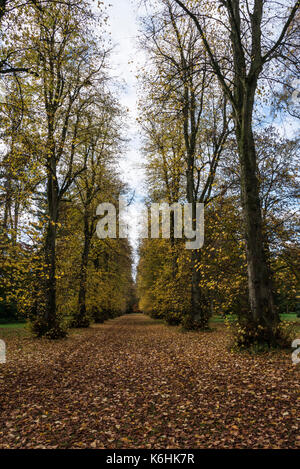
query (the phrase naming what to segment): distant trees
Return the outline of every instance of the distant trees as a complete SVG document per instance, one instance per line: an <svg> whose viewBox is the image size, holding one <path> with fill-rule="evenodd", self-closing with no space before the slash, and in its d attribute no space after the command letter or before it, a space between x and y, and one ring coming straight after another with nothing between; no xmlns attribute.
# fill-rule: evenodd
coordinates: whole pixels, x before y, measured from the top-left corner
<svg viewBox="0 0 300 469"><path fill-rule="evenodd" d="M122 185L118 178L114 168L116 161L117 153L120 149L121 138L119 118L120 111L117 104L110 95L106 96L102 95L101 107L94 116L88 116L89 130L90 138L88 138L83 151L86 153L87 169L79 175L75 182L75 191L73 202L82 215L83 221L83 231L84 241L81 255L79 291L78 302L78 313L73 320L76 327L82 327L89 324L89 319L87 316L86 299L87 287L87 272L92 239L95 234L97 218L96 213L97 205L102 201L110 200L113 197L116 204L118 203L118 196L122 189Z"/></svg>

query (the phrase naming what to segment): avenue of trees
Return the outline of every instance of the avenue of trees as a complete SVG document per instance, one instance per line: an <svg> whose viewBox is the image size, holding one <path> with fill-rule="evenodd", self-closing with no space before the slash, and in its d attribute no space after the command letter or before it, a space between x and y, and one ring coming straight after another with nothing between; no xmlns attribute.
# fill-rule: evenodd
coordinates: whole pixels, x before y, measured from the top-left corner
<svg viewBox="0 0 300 469"><path fill-rule="evenodd" d="M236 345L249 347L256 343L271 346L290 346L290 337L280 319L280 313L296 311L299 292L299 229L297 223L299 175L299 138L296 133L300 99L295 99L295 82L299 76L299 2L295 0L187 0L146 0L147 13L142 19L138 44L146 56L145 67L139 70L140 97L138 125L143 137L141 150L145 156L148 197L147 203L191 203L194 229L198 202L205 205L205 241L202 249L186 250L184 239L176 239L173 213L170 239L145 239L140 242L136 286L131 275L135 255L127 239L100 239L96 236L97 206L102 202L118 203L119 197L129 193L118 168L121 156L126 150L126 113L118 99L119 86L111 71L113 49L107 30L107 14L103 3L84 0L1 0L0 8L0 318L28 319L37 337L60 338L65 336L68 327L83 327L132 310L137 292L140 310L189 330L209 331L211 316L236 317ZM290 123L290 132L284 132L285 123Z"/></svg>
<svg viewBox="0 0 300 469"><path fill-rule="evenodd" d="M65 336L67 326L87 327L92 319L98 322L125 312L129 306L133 289L131 269L132 257L131 248L127 240L99 240L95 235L97 219L96 206L103 201L115 202L127 190L118 173L118 160L124 146L122 109L116 98L116 85L109 74L110 46L106 38L106 15L104 11L92 12L89 2L65 0L57 2L30 1L25 3L7 2L2 8L1 30L2 34L1 55L2 87L5 91L1 106L0 227L0 251L1 269L0 276L1 316L12 315L30 319L33 332L38 336L57 338Z"/></svg>

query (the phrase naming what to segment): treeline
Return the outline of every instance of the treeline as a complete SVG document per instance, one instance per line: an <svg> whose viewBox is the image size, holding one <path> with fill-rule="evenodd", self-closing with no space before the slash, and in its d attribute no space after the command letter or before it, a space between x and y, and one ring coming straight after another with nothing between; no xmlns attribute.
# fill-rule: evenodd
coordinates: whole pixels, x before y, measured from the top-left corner
<svg viewBox="0 0 300 469"><path fill-rule="evenodd" d="M140 123L144 132L144 150L147 160L149 202L192 203L195 217L197 203L205 204L205 240L203 249L191 251L185 250L185 242L174 238L171 218L171 239L145 240L140 244L140 262L138 268L138 287L141 309L172 324L181 324L187 329L207 330L212 314L235 314L238 319L236 342L237 346L250 346L255 343L277 346L290 345L290 339L280 321L280 313L296 310L299 284L299 249L297 219L297 188L299 184L299 138L284 136L271 121L276 122L276 115L283 119L298 119L298 107L292 99L292 81L297 76L299 53L299 11L297 2L282 2L280 19L272 2L254 1L247 9L243 1L218 2L207 0L203 2L162 0L159 4L152 4L153 11L142 22L141 44L147 55L147 67L141 75Z"/></svg>
<svg viewBox="0 0 300 469"><path fill-rule="evenodd" d="M100 202L115 202L127 191L118 172L118 163L124 144L122 115L124 111L116 98L116 84L109 73L111 45L107 39L105 11L99 8L92 11L89 2L66 0L49 2L5 2L1 10L1 100L0 115L1 137L0 192L0 317L29 318L33 332L38 336L53 338L64 337L68 326L87 327L91 321L102 322L106 319L127 311L133 301L132 258L131 248L127 240L99 239L95 235L97 219L96 208Z"/></svg>

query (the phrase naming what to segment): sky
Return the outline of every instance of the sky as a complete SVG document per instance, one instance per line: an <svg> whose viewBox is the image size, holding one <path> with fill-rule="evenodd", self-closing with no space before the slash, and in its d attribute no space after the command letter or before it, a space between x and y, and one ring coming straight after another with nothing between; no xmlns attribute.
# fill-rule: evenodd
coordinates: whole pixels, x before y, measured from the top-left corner
<svg viewBox="0 0 300 469"><path fill-rule="evenodd" d="M108 6L109 25L112 41L115 46L111 61L113 69L113 74L124 82L119 97L122 106L128 109L128 115L126 118L126 136L128 140L126 152L121 156L120 167L122 178L129 187L129 198L132 202L128 208L129 238L135 250L138 242L139 222L139 215L146 194L145 173L143 166L144 161L141 149L141 143L140 130L136 120L138 114L137 103L138 99L137 92L137 74L145 59L143 53L138 47L137 38L139 27L139 22L138 18L146 12L142 8L137 6L137 0L105 0L104 3Z"/></svg>

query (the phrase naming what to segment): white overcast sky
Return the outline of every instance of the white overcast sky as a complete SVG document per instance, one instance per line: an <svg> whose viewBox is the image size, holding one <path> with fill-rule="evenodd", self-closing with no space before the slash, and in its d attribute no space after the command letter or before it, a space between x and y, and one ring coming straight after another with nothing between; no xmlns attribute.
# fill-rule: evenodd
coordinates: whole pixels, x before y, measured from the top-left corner
<svg viewBox="0 0 300 469"><path fill-rule="evenodd" d="M138 239L139 225L140 218L139 214L143 204L144 197L146 196L145 177L143 166L143 158L141 150L140 130L136 122L137 114L137 74L140 67L144 62L143 52L139 48L137 42L137 37L139 29L139 17L145 13L145 10L138 6L138 0L103 0L106 5L109 18L109 29L111 33L112 41L115 47L112 57L113 74L118 78L124 81L124 87L120 94L120 100L122 105L129 109L128 116L126 123L128 127L127 135L128 139L127 150L121 158L120 165L123 180L128 184L131 194L134 198L129 210L128 220L129 224L129 236L134 247L136 247Z"/></svg>
<svg viewBox="0 0 300 469"><path fill-rule="evenodd" d="M109 22L109 27L115 48L113 52L111 61L114 75L124 82L124 87L120 93L120 100L123 107L130 109L125 123L128 127L127 137L128 137L127 151L121 158L121 163L122 176L129 185L133 192L135 191L137 200L141 198L145 195L145 185L141 151L140 150L140 130L136 124L137 112L137 73L144 60L143 54L137 45L138 25L138 16L143 13L143 10L137 8L138 0L104 0L108 6Z"/></svg>

